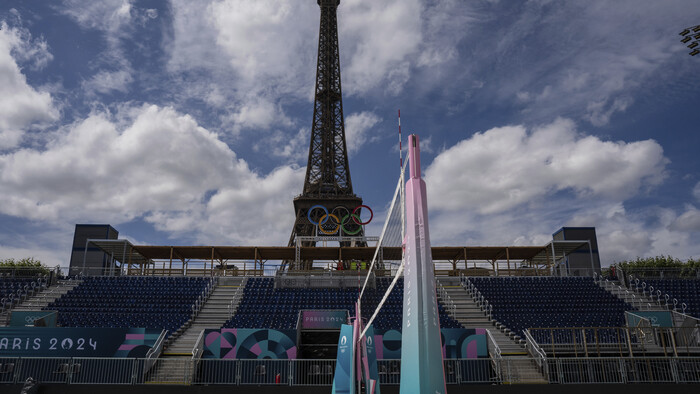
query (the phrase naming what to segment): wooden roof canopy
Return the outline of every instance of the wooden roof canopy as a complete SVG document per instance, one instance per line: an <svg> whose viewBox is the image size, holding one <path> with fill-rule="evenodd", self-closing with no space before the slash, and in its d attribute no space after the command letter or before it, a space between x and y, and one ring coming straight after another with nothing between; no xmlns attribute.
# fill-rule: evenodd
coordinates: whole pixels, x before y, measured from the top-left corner
<svg viewBox="0 0 700 394"><path fill-rule="evenodd" d="M295 247L269 246L157 246L134 245L133 250L148 260L170 259L171 255L171 247L175 258L182 259L205 260L212 258L226 260L252 260L256 259L277 260L293 260L295 256ZM509 247L487 246L478 246L456 247L432 247L432 254L433 260L445 261L466 258L470 260L504 260L508 258L514 260L528 260L533 258L544 251L547 246L515 246ZM375 247L300 247L301 259L314 260L342 259L371 260L375 251ZM386 260L401 260L401 247L384 247L382 257Z"/></svg>
<svg viewBox="0 0 700 394"><path fill-rule="evenodd" d="M234 260L295 260L297 248L284 246L168 246L134 245L127 240L110 240L90 239L89 243L103 250L117 260L124 263L141 265L150 263L156 260L217 260L221 261ZM588 244L588 241L553 241L543 246L432 246L432 257L434 261L464 261L468 260L491 261L507 260L514 261L529 261L536 264L544 264L562 257ZM300 258L304 260L354 260L371 261L375 252L375 247L300 247ZM383 260L401 260L401 247L384 247L382 253Z"/></svg>

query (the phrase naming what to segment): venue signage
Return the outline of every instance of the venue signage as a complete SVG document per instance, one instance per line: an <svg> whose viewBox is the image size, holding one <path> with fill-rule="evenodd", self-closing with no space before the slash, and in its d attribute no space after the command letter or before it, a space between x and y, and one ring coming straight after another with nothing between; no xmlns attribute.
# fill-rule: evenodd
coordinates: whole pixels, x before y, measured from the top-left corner
<svg viewBox="0 0 700 394"><path fill-rule="evenodd" d="M145 357L146 353L151 349L161 334L161 330L155 329L131 328L84 328L62 327L1 327L0 332L0 356L13 357Z"/></svg>
<svg viewBox="0 0 700 394"><path fill-rule="evenodd" d="M301 310L301 329L340 329L342 325L347 322L347 310Z"/></svg>
<svg viewBox="0 0 700 394"><path fill-rule="evenodd" d="M27 326L34 326L36 321L41 319L45 322L46 326L53 327L56 325L57 311L37 310L30 310L28 311L11 311L10 326L20 327Z"/></svg>

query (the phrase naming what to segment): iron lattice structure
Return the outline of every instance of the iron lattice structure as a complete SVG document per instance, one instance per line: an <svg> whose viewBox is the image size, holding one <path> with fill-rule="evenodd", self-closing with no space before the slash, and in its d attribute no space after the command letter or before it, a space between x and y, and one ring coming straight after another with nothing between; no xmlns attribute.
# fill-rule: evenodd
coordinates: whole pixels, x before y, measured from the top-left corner
<svg viewBox="0 0 700 394"><path fill-rule="evenodd" d="M288 246L294 246L296 236L317 236L317 226L309 221L307 215L310 208L316 205L322 205L341 219L362 204L362 199L354 194L350 174L345 135L342 96L337 21L337 10L340 0L316 0L321 9L319 35L317 67L313 119L306 176L302 194L294 199L296 218ZM318 221L323 210L312 211L312 218ZM315 246L310 242L305 242L303 246ZM364 236L361 229L355 236Z"/></svg>

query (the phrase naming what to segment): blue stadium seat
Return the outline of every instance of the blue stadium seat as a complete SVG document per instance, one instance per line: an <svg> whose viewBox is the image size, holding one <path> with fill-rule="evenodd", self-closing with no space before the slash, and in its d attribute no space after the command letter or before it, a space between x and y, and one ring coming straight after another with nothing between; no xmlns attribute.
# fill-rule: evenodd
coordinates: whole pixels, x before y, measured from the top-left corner
<svg viewBox="0 0 700 394"><path fill-rule="evenodd" d="M274 280L270 278L249 278L236 314L224 324L223 328L258 328L295 329L299 311L303 309L347 309L351 315L355 315L355 303L359 293L357 288L319 288L315 289L299 288L274 288ZM400 277L374 322L375 329L400 329L402 324L403 302L403 279ZM362 315L367 318L373 313L389 286L390 282L389 278L377 278L376 289L367 289L363 295L362 306ZM440 323L442 328L458 328L462 327L457 321L447 314L443 306L439 304Z"/></svg>
<svg viewBox="0 0 700 394"><path fill-rule="evenodd" d="M662 294L669 294L671 303L673 299L678 299L677 309L682 312L681 307L682 303L685 303L687 307L684 313L700 319L700 279L646 279L644 280L649 286L654 288L654 292L659 289Z"/></svg>
<svg viewBox="0 0 700 394"><path fill-rule="evenodd" d="M70 327L131 327L167 329L169 335L178 330L190 317L193 306L199 297L203 295L210 282L209 278L187 277L87 277L81 284L50 304L44 310L59 310L58 325Z"/></svg>
<svg viewBox="0 0 700 394"><path fill-rule="evenodd" d="M579 327L621 327L625 325L624 311L634 309L628 304L596 285L592 278L578 277L472 277L468 278L493 308L493 318L500 322L520 336L524 337L524 330L528 328ZM572 338L564 336L553 338L556 342L568 343ZM552 338L536 338L548 344ZM612 342L612 337L605 336Z"/></svg>

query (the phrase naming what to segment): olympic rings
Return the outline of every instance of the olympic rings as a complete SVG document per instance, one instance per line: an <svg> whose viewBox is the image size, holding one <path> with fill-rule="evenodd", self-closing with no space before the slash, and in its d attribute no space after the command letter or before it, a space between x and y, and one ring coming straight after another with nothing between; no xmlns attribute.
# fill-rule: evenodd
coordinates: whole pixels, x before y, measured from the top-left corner
<svg viewBox="0 0 700 394"><path fill-rule="evenodd" d="M351 217L356 224L358 220L362 219L357 215L353 213L354 214L349 214L345 216L341 219L341 224L343 227L343 231L348 235L354 235L358 234L361 230L362 229L361 225L358 225L357 229L353 231L350 231L345 228L344 225L346 222L347 217Z"/></svg>
<svg viewBox="0 0 700 394"><path fill-rule="evenodd" d="M369 207L365 205L360 205L354 209L353 212L353 216L352 218L355 223L359 225L364 225L368 224L372 221L373 217L373 212L370 207ZM356 215L356 212L363 207L369 210L369 211L371 215L369 220L365 222L361 222L361 220L359 217L359 215ZM358 220L355 219L355 215L356 217L357 216Z"/></svg>
<svg viewBox="0 0 700 394"><path fill-rule="evenodd" d="M329 215L328 209L321 205L314 205L309 209L307 213L307 217L310 222L315 225L320 225L325 224L328 219L328 213ZM319 220L319 222L314 222L310 215L311 215L312 211L317 208L322 208L325 214L321 217L325 219L323 221Z"/></svg>
<svg viewBox="0 0 700 394"><path fill-rule="evenodd" d="M329 213L328 209L321 205L314 205L307 211L307 218L311 224L318 226L318 228L323 234L330 235L336 234L342 228L343 233L349 235L356 235L362 230L362 226L369 224L373 218L373 211L369 206L363 205L357 206L350 214L346 207L340 206L333 209L333 213ZM370 213L370 217L367 221L363 222L358 212L361 208L366 208ZM328 221L331 217L335 223L335 228L331 230L328 230L323 227ZM322 210L323 214L319 217L317 221L312 218L312 212L317 208ZM354 224L358 226L355 230L349 229L345 226L350 218ZM342 210L348 213L339 218L339 216L343 213L335 214L335 212Z"/></svg>
<svg viewBox="0 0 700 394"><path fill-rule="evenodd" d="M318 229L323 233L329 235L335 234L340 229L341 225L339 222L339 218L335 215L333 214L328 214L323 216L319 220L320 224L318 225ZM321 224L325 221L327 221L328 217L331 217L335 219L336 223L336 228L332 231L326 231Z"/></svg>

